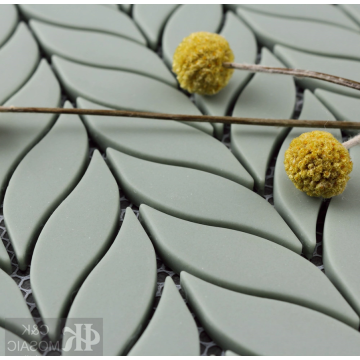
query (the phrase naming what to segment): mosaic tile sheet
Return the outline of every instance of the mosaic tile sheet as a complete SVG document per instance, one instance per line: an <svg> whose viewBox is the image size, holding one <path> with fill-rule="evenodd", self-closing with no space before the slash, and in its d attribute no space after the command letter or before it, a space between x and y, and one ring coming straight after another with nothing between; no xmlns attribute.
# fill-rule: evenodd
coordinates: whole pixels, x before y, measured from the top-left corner
<svg viewBox="0 0 360 360"><path fill-rule="evenodd" d="M357 258L345 259L356 252L357 238L356 221L347 225L348 232L343 233L342 224L329 219L350 206L357 214L358 208L346 196L332 201L319 201L317 218L313 221L311 248L303 248L303 255L299 255L292 251L288 258L284 255L284 262L294 256L298 257L299 271L293 266L291 270L301 276L302 268L314 273L309 282L319 279L311 295L314 297L313 305L297 295L295 302L304 302L301 306L289 305L294 302L284 295L289 292L281 289L275 300L268 300L274 296L260 294L264 301L261 301L258 293L250 292L241 287L230 286L221 270L212 269L214 275L201 274L195 267L200 264L196 261L195 252L178 260L176 250L170 259L157 247L157 239L150 229L147 229L148 224L141 219L141 225L136 218L140 210L127 199L134 199L131 188L122 185L121 180L116 187L120 200L115 199L116 207L121 208L118 214L113 209L113 226L107 235L93 233L98 241L106 237L102 250L94 250L91 261L76 261L76 257L83 258L83 252L89 252L90 244L86 238L92 236L81 230L87 228L86 221L82 223L92 210L99 210L99 216L94 215L94 230L103 228L108 220L101 202L108 208L109 201L103 201L107 195L100 196L86 210L87 196L77 197L77 187L84 189L81 179L74 177L70 195L64 194L63 199L54 201L50 210L43 209L48 214L36 225L30 246L24 251L30 262L33 249L35 254L29 266L21 260L20 253L10 227L7 228L7 222L12 223L13 219L26 218L31 208L23 213L16 212L16 205L11 213L6 210L14 200L12 194L16 192L16 186L22 186L21 169L33 170L41 178L41 166L46 166L47 156L34 156L39 163L32 167L28 160L31 153L47 151L41 145L60 124L60 120L50 116L1 114L0 123L11 134L11 148L5 137L1 143L1 156L4 158L3 168L0 169L2 191L5 192L5 202L1 205L0 234L3 247L0 248L1 275L18 285L20 306L26 312L25 303L37 324L48 323L49 298L43 296L43 288L46 288L46 272L57 274L57 269L67 261L79 274L71 285L68 279L71 291L64 291L58 300L60 312L52 316L58 319L78 313L82 302L87 302L87 292L96 291L96 281L103 278L106 285L107 272L110 272L114 282L119 281L119 287L125 288L131 285L131 273L125 276L127 270L134 266L134 276L136 271L144 271L144 277L139 272L139 280L146 279L144 270L127 256L130 265L119 270L125 277L114 276L114 261L105 260L117 258L114 249L118 246L120 253L128 251L130 255L135 248L115 239L120 228L119 239L125 239L125 212L133 212L129 234L143 226L148 233L143 232L144 245L140 245L143 251L148 245L150 250L154 244L156 252L156 266L151 271L155 288L148 291L147 301L139 305L142 310L141 325L128 341L125 333L119 333L124 345L109 340L105 348L108 354L181 354L178 349L185 348L192 354L223 355L231 351L240 354L256 353L275 356L281 348L282 330L279 325L260 347L256 343L255 334L248 338L235 331L231 341L223 341L233 325L223 325L221 321L210 322L216 316L210 305L208 313L199 310L196 301L201 301L202 293L196 293L192 286L202 279L189 282L185 276L185 292L180 283L180 272L184 270L209 282L204 288L213 289L215 285L221 285L223 300L220 300L219 305L228 303L233 296L244 299L244 307L259 306L264 315L273 305L280 313L286 309L295 313L293 319L299 319L299 324L292 323L294 327L301 324L300 315L309 316L307 323L318 347L316 350L320 354L345 354L347 351L356 353L360 343L358 309L360 285L354 274L358 266ZM18 78L7 81L1 90L4 92L3 104L57 106L60 104L60 87L62 93L61 106L70 98L74 107L78 96L84 97L84 101L125 109L130 102L131 109L198 113L211 108L210 98L205 102L176 90L175 79L165 67L171 63L171 53L187 31L204 30L222 32L231 23L241 28L249 39L248 47L251 48L251 33L259 43L257 62L264 58L264 53L278 61L283 61L286 65L296 59L287 54L299 53L310 69L313 63L318 71L319 61L325 53L329 61L329 68L337 75L338 68L330 62L340 61L356 67L358 54L352 43L359 37L358 25L347 15L349 8L328 5L312 16L309 5L304 5L295 20L291 9L277 5L276 9L238 8L235 6L183 5L159 10L159 18L163 24L155 28L140 5L102 6L102 5L78 6L73 12L66 5L58 7L23 5L19 7L7 5L0 8L0 15L5 14L6 20L0 26L0 72L9 73L9 63L12 66L16 65ZM275 110L290 107L293 111L284 111L288 117L298 118L302 110L304 88L315 92L325 110L331 112L337 120L348 120L353 114L350 112L344 112L344 104L353 103L353 92L338 94L338 88L325 88L326 90L316 90L319 85L316 82L296 81L296 94L293 91L286 105L279 99ZM273 202L273 189L280 185L274 170L281 167L282 155L278 156L279 149L285 136L271 140L275 144L267 155L267 160L261 168L261 182L255 177L255 191L265 199L253 202L251 196L237 204L241 208L257 207L260 213ZM123 151L121 137L114 142L98 141L101 130L96 126L96 119L90 119L94 123L90 129L88 120L83 119L88 130L89 158L85 163L94 163L95 159L105 169L105 162L101 158L98 149L108 164L104 150L116 144L116 150ZM254 112L263 97L253 90L256 77L249 76L250 83L246 85L246 80L235 92L235 98L229 103L228 97L218 96L218 109L226 109L227 116L233 114L234 103L241 101L241 97L252 91L252 103L247 111ZM198 215L206 208L212 209L218 220L209 225L219 227L220 232L228 220L231 200L223 202L221 190L218 186L214 203L204 198L199 206ZM281 272L281 261L275 257L263 260L263 264L256 264L260 254L260 249L249 249L249 271L244 274L244 281L256 287L256 274L261 274L261 269L265 265L278 267ZM182 330L166 308L171 295L188 319L188 336L180 336ZM215 128L214 134L230 150L235 140L229 126ZM208 174L204 174L204 181L209 177L219 177L222 171L187 163L173 164L181 167L179 173L187 174L189 168L200 168ZM169 326L169 332L179 339L179 342L169 342L160 349L161 342L157 342L155 332ZM99 305L92 308L89 300L89 312L102 314L102 309L117 302L116 287L104 291L108 293L108 305ZM65 219L70 216L75 226L79 226L79 232L70 245L61 240L61 232L71 233L71 224L66 225ZM265 219L257 219L259 240L269 245L269 227L263 224ZM326 28L334 34L332 47L315 47ZM299 347L303 341L301 333L286 348L287 354L298 355L304 350ZM197 256L206 256L214 251L215 258L227 266L226 250L222 259L217 259L216 238L213 246L211 243L203 245L208 248ZM282 211L279 214L284 217L284 226L298 242L299 225L294 226ZM235 165L237 160L242 164L238 166L249 168L253 158L245 153L237 159L229 150L227 157L231 156ZM185 210L196 196L192 193L192 183L188 180L186 193L182 194ZM201 136L209 137L208 144L218 141L210 136L213 132L211 125L192 130L202 132ZM101 191L109 185L102 185L103 189L96 190L96 185L101 187L101 181L96 180L85 189L90 197ZM333 295L324 300L316 293L326 283ZM0 329L3 337L4 329L16 332L14 324L5 323L0 311ZM126 313L126 306L111 316L115 328L123 313ZM86 46L84 41L91 41L92 36L103 50L99 55L97 49ZM39 350L43 355L61 354L58 349L47 347ZM249 155L257 149L257 141L262 141L252 134L254 140L248 144ZM77 214L62 205L77 199ZM131 155L136 157L130 163L138 164L137 157L144 158L136 153L136 131ZM153 205L147 193L143 194L137 204ZM296 193L287 192L284 196L289 203L297 203ZM255 326L261 318L243 318L246 326ZM151 71L138 62L141 55L145 60L148 53ZM156 103L146 104L146 95L153 89ZM23 44L20 51L24 55L12 65L11 58L18 58L17 42ZM286 24L292 29L289 33L274 27L274 24ZM167 129L162 135L171 139L177 127ZM46 236L47 231L55 231L54 247ZM328 337L324 336L329 323L339 332L329 333ZM31 190L34 197L42 191L40 183ZM51 335L59 334L63 323L56 325ZM111 327L106 327L108 339L115 335ZM158 169L172 168L171 159ZM74 41L80 42L75 48L70 33L78 34ZM246 226L233 231L251 233ZM343 248L340 239L346 233L346 246ZM156 167L160 161L156 157L149 159ZM236 218L236 207L232 204L231 217ZM231 317L231 307L225 308L225 315ZM24 132L24 125L31 122L31 129ZM116 99L126 93L127 102ZM156 180L149 184L150 189L161 182ZM125 169L121 176L126 179L130 174ZM321 257L325 245L325 268ZM119 49L111 51L111 44L118 44ZM111 95L107 88L110 81L113 84ZM276 92L277 81L274 75L273 90ZM109 172L109 181L115 183L115 178ZM265 19L260 28L256 19ZM136 323L135 315L125 314ZM331 101L332 94L336 94L336 104ZM176 147L186 146L186 139ZM166 172L159 170L159 180ZM247 179L243 185L252 188ZM273 96L270 82L269 99ZM53 74L60 75L60 84ZM50 257L56 256L59 266ZM217 295L211 290L214 303ZM77 165L81 174L86 170ZM64 253L56 250L63 245ZM44 340L48 344L51 342L47 335ZM41 90L47 97L44 103ZM49 294L58 290L55 285ZM195 14L201 14L202 23ZM285 248L281 249L285 254L290 251ZM185 105L188 110L178 111ZM323 244L324 222L326 231ZM305 221L299 228L308 226ZM72 254L67 259L66 250ZM176 296L175 286L181 296ZM202 219L199 226L206 226ZM35 37L41 48L35 45ZM168 212L166 207L161 207L162 211ZM180 124L184 129L190 125ZM336 336L338 343L330 338ZM275 197L275 212L278 210ZM165 278L172 277L173 283ZM71 74L77 77L75 83ZM21 204L21 197L15 201ZM17 231L16 219L13 225ZM299 257L306 255L309 260ZM341 59L336 58L341 51ZM108 80L103 82L103 74ZM171 214L181 218L176 212ZM219 245L223 237L219 235ZM274 244L274 248L283 246ZM134 307L137 303L134 295ZM168 94L163 89L170 89ZM289 45L296 50L285 47ZM141 172L137 176L140 181Z"/></svg>

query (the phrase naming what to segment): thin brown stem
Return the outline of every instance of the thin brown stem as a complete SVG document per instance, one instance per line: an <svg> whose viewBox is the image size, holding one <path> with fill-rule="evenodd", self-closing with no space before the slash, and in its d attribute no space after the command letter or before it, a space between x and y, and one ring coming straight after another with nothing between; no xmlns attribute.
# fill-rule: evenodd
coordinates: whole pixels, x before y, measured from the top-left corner
<svg viewBox="0 0 360 360"><path fill-rule="evenodd" d="M242 64L226 62L222 64L224 67L229 68L242 70L246 70L252 72L258 72L276 74L281 74L294 76L300 78L311 78L325 81L340 85L358 90L360 90L360 83L355 81L337 76L327 74L313 71L296 69L283 68L269 67L260 65L248 64Z"/></svg>
<svg viewBox="0 0 360 360"><path fill-rule="evenodd" d="M181 121L192 122L204 122L215 123L234 124L253 125L266 126L289 127L325 128L348 129L360 129L360 122L325 121L313 120L274 119L221 116L197 115L165 114L159 113L119 110L108 110L68 108L54 108L20 107L4 107L0 106L0 113L40 113L63 114L88 115L105 116L126 117Z"/></svg>

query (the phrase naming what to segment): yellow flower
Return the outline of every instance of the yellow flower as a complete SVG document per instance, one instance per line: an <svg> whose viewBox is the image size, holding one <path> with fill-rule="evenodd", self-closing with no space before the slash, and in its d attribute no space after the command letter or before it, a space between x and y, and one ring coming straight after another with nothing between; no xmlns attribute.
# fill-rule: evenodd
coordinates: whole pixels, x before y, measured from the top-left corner
<svg viewBox="0 0 360 360"><path fill-rule="evenodd" d="M305 192L310 196L329 198L341 194L344 190L349 179L349 175L352 170L353 166L348 150L328 132L322 131L314 131L303 134L291 142L289 148L286 150L284 163L286 172L291 180L298 189Z"/></svg>
<svg viewBox="0 0 360 360"><path fill-rule="evenodd" d="M227 85L233 73L233 69L227 69L222 66L222 62L234 62L234 55L226 39L220 35L207 32L197 32L192 34L187 37L180 43L175 52L173 58L173 72L177 74L178 81L181 87L191 93L196 93L204 95L214 95Z"/></svg>

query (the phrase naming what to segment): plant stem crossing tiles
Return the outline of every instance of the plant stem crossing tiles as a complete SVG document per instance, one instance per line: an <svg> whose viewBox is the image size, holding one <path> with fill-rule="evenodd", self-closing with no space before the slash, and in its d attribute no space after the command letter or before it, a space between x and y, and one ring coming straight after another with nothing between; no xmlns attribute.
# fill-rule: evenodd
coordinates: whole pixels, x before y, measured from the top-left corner
<svg viewBox="0 0 360 360"><path fill-rule="evenodd" d="M0 196L1 198L8 181L15 168L30 148L40 140L53 124L55 120L54 114L27 114L5 113L0 115L0 124L1 128L0 135ZM13 97L9 99L5 106L28 106L51 107L56 107L60 105L60 87L54 75L46 61L42 60L34 74L21 90L18 91Z"/></svg>
<svg viewBox="0 0 360 360"><path fill-rule="evenodd" d="M185 94L172 87L154 79L133 73L113 70L96 68L75 63L53 55L52 60L55 70L67 92L69 96L75 100L78 97L82 97L109 107L138 111L162 112L164 113L202 115L199 111ZM191 125L200 129L210 134L213 132L213 127L207 123L191 123Z"/></svg>
<svg viewBox="0 0 360 360"><path fill-rule="evenodd" d="M4 201L4 215L6 227L21 269L25 270L30 261L34 244L42 226L59 203L67 196L77 183L84 171L88 160L88 140L86 130L79 117L70 115L61 115L52 129L25 157L15 171L9 183ZM70 103L67 103L67 108L71 107Z"/></svg>
<svg viewBox="0 0 360 360"><path fill-rule="evenodd" d="M291 77L282 75L265 74L259 73L254 76L239 97L234 107L233 116L245 117L286 119L291 117L294 112L296 92L294 81ZM249 125L241 125L231 124L231 148L234 154L253 177L255 181L255 186L262 195L264 193L266 172L276 149L289 131L289 129L282 127L276 127ZM283 67L282 63L275 58L266 48L262 48L262 55L261 64L269 66Z"/></svg>
<svg viewBox="0 0 360 360"><path fill-rule="evenodd" d="M156 162L193 168L216 174L232 180L252 189L253 185L253 179L225 146L214 138L197 129L180 122L151 119L99 116L84 115L83 119L91 136L104 151L110 147L133 156ZM77 106L81 108L102 109L109 109L78 97Z"/></svg>
<svg viewBox="0 0 360 360"><path fill-rule="evenodd" d="M310 128L293 128L283 143L279 152L276 163L274 179L274 203L276 209L289 225L303 244L303 252L309 258L312 256L316 245L316 227L319 211L323 200L320 198L311 197L295 188L293 184L286 174L284 166L284 158L285 152L293 139L301 135L302 133L315 130ZM325 120L334 121L335 119L332 115L308 89L304 94L304 103L300 117L300 119L304 119ZM337 129L329 129L328 131L334 135L341 142L341 132Z"/></svg>
<svg viewBox="0 0 360 360"><path fill-rule="evenodd" d="M237 13L251 28L255 33L260 42L264 45L272 49L276 44L291 47L302 51L320 55L351 59L356 60L360 60L360 49L352 44L360 42L360 32L354 31L324 23L316 23L311 21L307 21L283 18L274 16L270 16L238 8Z"/></svg>

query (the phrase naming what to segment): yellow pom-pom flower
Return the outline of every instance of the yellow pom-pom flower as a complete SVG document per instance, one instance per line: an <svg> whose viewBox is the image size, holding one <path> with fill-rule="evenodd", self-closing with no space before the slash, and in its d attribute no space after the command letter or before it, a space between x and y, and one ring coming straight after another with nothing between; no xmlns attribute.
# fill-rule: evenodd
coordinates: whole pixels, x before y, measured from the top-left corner
<svg viewBox="0 0 360 360"><path fill-rule="evenodd" d="M285 159L284 163L286 172L291 180L298 189L305 192L310 196L329 198L341 194L344 190L349 179L349 175L352 170L353 166L348 150L337 140L330 133L323 131L312 131L301 135L293 140L285 153Z"/></svg>
<svg viewBox="0 0 360 360"><path fill-rule="evenodd" d="M234 55L226 39L220 35L207 32L197 32L192 34L187 37L180 43L175 52L173 58L173 72L177 74L178 81L181 87L191 93L196 93L204 95L214 95L227 85L233 73L233 69L225 68L221 65L225 62L234 62Z"/></svg>

